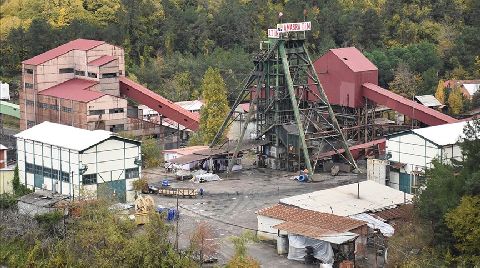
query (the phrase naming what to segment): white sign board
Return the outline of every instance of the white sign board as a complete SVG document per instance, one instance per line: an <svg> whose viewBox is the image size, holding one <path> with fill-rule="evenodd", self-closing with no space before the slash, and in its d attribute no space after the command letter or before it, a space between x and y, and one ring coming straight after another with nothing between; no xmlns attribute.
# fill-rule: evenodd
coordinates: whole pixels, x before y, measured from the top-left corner
<svg viewBox="0 0 480 268"><path fill-rule="evenodd" d="M6 100L10 100L9 84L7 83L1 83L0 81L0 99Z"/></svg>
<svg viewBox="0 0 480 268"><path fill-rule="evenodd" d="M268 29L268 38L279 38L279 33L277 29Z"/></svg>
<svg viewBox="0 0 480 268"><path fill-rule="evenodd" d="M277 24L277 30L279 33L290 32L303 31L307 31L311 30L311 22L301 22L297 23L287 23Z"/></svg>

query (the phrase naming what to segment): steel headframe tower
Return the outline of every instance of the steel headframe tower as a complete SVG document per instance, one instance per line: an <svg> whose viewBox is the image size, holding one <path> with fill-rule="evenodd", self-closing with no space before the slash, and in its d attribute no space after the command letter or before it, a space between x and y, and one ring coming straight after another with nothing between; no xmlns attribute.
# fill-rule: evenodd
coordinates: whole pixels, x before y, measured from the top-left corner
<svg viewBox="0 0 480 268"><path fill-rule="evenodd" d="M297 170L305 167L312 175L316 164L316 154L328 147L338 152L336 147L340 146L344 149L347 161L357 170L357 165L350 152L344 136L319 80L305 45L305 30L310 30L310 22L278 24L276 29L269 29L269 40L262 42L260 52L254 59L254 68L245 82L229 113L210 146L216 146L225 130L233 121L236 108L244 101L249 100L250 104L247 116L233 153L233 160L229 161L228 172L230 171L241 147L242 142L249 123L255 115L257 132L255 138L269 141L269 145L264 145L262 154L273 156L269 166L276 169L288 169ZM315 164L312 168L312 159Z"/></svg>

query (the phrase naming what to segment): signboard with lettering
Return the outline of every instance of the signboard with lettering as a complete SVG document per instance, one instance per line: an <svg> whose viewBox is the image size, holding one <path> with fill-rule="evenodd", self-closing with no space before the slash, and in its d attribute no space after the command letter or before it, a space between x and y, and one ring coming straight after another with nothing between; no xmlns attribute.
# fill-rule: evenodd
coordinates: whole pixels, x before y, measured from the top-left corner
<svg viewBox="0 0 480 268"><path fill-rule="evenodd" d="M279 38L279 33L277 29L268 29L268 38Z"/></svg>
<svg viewBox="0 0 480 268"><path fill-rule="evenodd" d="M298 23L287 23L277 24L277 32L281 33L288 32L307 31L311 30L311 22L300 22Z"/></svg>

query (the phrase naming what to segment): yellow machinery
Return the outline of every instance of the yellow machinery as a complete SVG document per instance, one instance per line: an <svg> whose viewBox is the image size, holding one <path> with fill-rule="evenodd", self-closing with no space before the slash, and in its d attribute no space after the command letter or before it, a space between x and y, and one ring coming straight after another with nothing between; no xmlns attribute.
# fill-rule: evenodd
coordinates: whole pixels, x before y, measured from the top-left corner
<svg viewBox="0 0 480 268"><path fill-rule="evenodd" d="M149 213L153 212L154 210L154 201L152 197L148 196L139 196L135 201L135 221L138 225L142 225L148 222Z"/></svg>

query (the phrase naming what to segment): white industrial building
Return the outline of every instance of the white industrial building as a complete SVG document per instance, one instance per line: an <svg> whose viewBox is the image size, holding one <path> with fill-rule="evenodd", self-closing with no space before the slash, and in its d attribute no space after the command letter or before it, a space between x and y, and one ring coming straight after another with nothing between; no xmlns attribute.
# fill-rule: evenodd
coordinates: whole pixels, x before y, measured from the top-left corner
<svg viewBox="0 0 480 268"><path fill-rule="evenodd" d="M391 165L388 184L395 189L399 189L408 193L414 192L415 188L419 186L419 180L423 177L425 170L432 167L432 160L437 159L443 163L449 163L451 159L462 160L462 154L459 142L463 135L463 130L467 122L453 123L411 130L387 136L386 143L386 149Z"/></svg>
<svg viewBox="0 0 480 268"><path fill-rule="evenodd" d="M124 138L110 132L102 130L96 130L92 131L49 122L44 122L16 135L17 141L17 155L20 179L21 183L32 189L43 189L68 196L74 200L80 198L95 198L99 196L114 197L123 202L132 202L135 194L131 183L139 178L141 170L141 142Z"/></svg>

